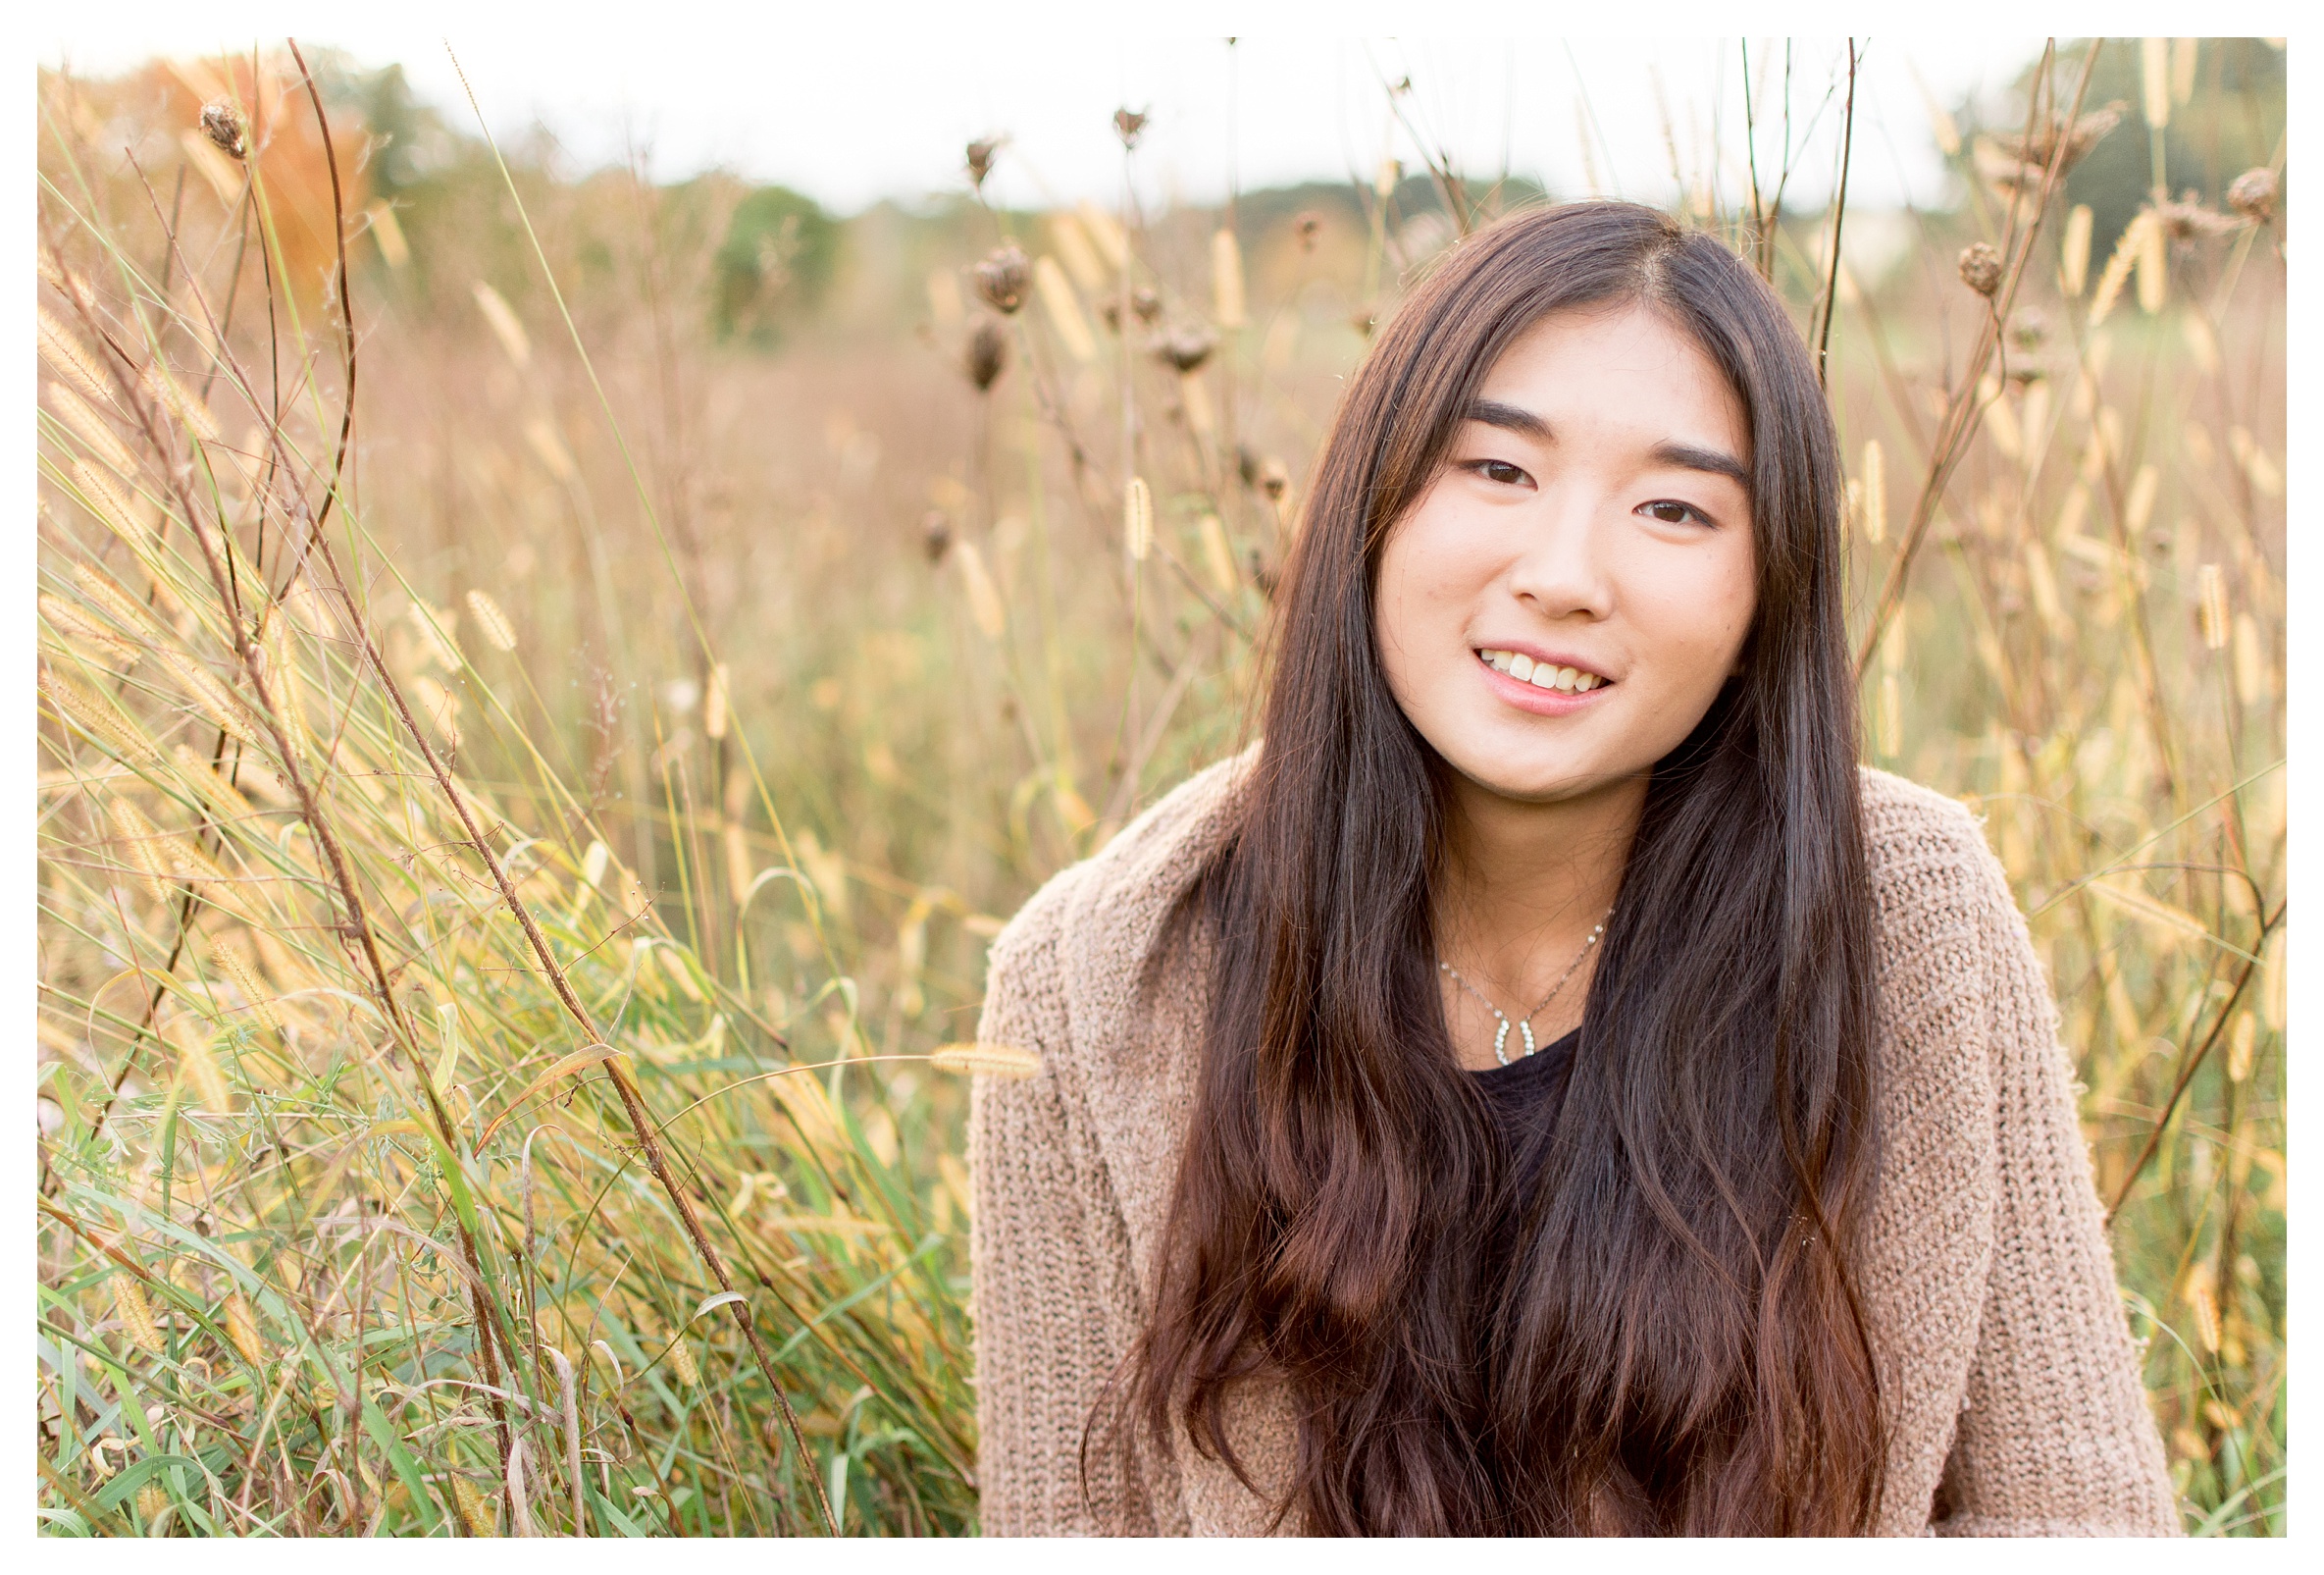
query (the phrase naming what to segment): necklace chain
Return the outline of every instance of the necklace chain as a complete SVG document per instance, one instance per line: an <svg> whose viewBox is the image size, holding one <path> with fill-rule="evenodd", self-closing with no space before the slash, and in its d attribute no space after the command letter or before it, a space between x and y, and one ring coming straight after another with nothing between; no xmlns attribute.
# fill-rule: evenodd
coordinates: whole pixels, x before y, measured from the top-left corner
<svg viewBox="0 0 2324 1575"><path fill-rule="evenodd" d="M1563 989L1603 935L1611 913L1596 924L1564 971L1543 998L1522 1018L1514 1020L1514 1024L1520 1030L1524 1046L1521 1058L1534 1055L1537 1049L1530 1025L1531 1020L1547 1007ZM1459 970L1439 958L1439 968L1487 1009L1498 1022L1493 1047L1497 1062L1504 1067L1511 1064L1506 1049L1513 1020L1463 975Z"/></svg>

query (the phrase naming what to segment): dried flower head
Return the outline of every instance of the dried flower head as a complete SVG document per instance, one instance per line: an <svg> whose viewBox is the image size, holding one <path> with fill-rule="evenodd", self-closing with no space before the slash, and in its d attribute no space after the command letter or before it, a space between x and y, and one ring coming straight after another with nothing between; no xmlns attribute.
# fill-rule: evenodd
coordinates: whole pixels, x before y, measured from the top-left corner
<svg viewBox="0 0 2324 1575"><path fill-rule="evenodd" d="M2001 256L1988 242L1977 241L1964 248L1958 258L1958 273L1964 284L1983 296L1991 298L2000 287L2003 270Z"/></svg>
<svg viewBox="0 0 2324 1575"><path fill-rule="evenodd" d="M2227 199L2229 205L2253 223L2265 223L2271 218L2278 190L2278 180L2273 171L2263 167L2247 170L2228 186Z"/></svg>
<svg viewBox="0 0 2324 1575"><path fill-rule="evenodd" d="M1311 210L1301 212L1294 221L1294 229L1303 250L1312 253L1317 246L1321 226L1321 217L1317 213Z"/></svg>
<svg viewBox="0 0 2324 1575"><path fill-rule="evenodd" d="M2012 149L2023 161L2040 171L2061 151L2060 176L2087 156L2101 138L2121 123L2125 106L2116 102L2077 118L2069 128L2064 115L2053 116L2029 138L2017 138Z"/></svg>
<svg viewBox="0 0 2324 1575"><path fill-rule="evenodd" d="M1131 293L1131 309L1141 322L1151 324L1161 315L1162 301L1157 291L1148 287L1138 287Z"/></svg>
<svg viewBox="0 0 2324 1575"><path fill-rule="evenodd" d="M980 393L988 391L1006 367L1007 356L1007 337L999 320L984 315L978 321L968 341L963 367L966 376Z"/></svg>
<svg viewBox="0 0 2324 1575"><path fill-rule="evenodd" d="M2195 192L2191 190L2179 201L2164 201L2156 205L2155 213L2167 238L2182 241L2232 234L2244 228L2243 221L2203 206Z"/></svg>
<svg viewBox="0 0 2324 1575"><path fill-rule="evenodd" d="M1269 457L1262 464L1260 476L1260 487L1271 502L1280 502L1289 486L1289 472L1283 461L1278 458Z"/></svg>
<svg viewBox="0 0 2324 1575"><path fill-rule="evenodd" d="M1125 108L1117 109L1112 120L1113 126L1126 150L1134 148L1150 117L1145 113Z"/></svg>
<svg viewBox="0 0 2324 1575"><path fill-rule="evenodd" d="M1214 352L1216 338L1209 329L1199 325L1189 325L1177 328L1158 338L1150 347L1156 356L1181 374L1190 373L1200 368Z"/></svg>
<svg viewBox="0 0 2324 1575"><path fill-rule="evenodd" d="M2045 316L2036 308L2024 307L2015 314L2010 331L2012 341L2021 349L2030 351L2038 349L2045 342L2050 327Z"/></svg>
<svg viewBox="0 0 2324 1575"><path fill-rule="evenodd" d="M247 152L244 123L239 113L231 103L222 99L207 103L200 112L199 125L204 135L223 152L237 160L245 159Z"/></svg>
<svg viewBox="0 0 2324 1575"><path fill-rule="evenodd" d="M1031 264L1023 250L1011 242L997 249L972 269L973 284L979 297L1003 314L1012 314L1022 307L1028 291L1032 275Z"/></svg>
<svg viewBox="0 0 2324 1575"><path fill-rule="evenodd" d="M980 191L985 181L993 169L998 152L1006 138L996 136L971 141L965 147L965 166L973 186Z"/></svg>
<svg viewBox="0 0 2324 1575"><path fill-rule="evenodd" d="M931 510L923 517L921 528L922 551L930 563L940 562L952 545L953 531L949 517L942 510Z"/></svg>

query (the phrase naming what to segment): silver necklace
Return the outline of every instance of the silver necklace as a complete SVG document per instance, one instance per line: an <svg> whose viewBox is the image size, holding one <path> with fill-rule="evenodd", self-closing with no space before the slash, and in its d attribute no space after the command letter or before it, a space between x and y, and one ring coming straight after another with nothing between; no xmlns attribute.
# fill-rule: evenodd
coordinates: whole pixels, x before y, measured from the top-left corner
<svg viewBox="0 0 2324 1575"><path fill-rule="evenodd" d="M1514 1020L1523 1039L1523 1057L1531 1057L1537 1049L1529 1023L1555 999L1604 933L1607 919L1601 919L1548 993L1524 1017ZM1511 1064L1505 1047L1514 1021L1452 966L1440 959L1439 968L1486 1008L1498 1022L1493 1047L1497 1061L1503 1068Z"/></svg>

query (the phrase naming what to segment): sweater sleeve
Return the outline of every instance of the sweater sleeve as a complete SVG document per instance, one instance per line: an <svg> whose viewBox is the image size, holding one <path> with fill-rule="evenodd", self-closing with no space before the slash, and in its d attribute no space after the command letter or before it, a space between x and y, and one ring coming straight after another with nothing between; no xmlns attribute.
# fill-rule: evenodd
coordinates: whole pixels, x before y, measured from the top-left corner
<svg viewBox="0 0 2324 1575"><path fill-rule="evenodd" d="M1993 1251L1970 1381L1937 1497L1937 1531L1942 1535L2178 1535L2182 1524L2123 1307L2073 1095L2071 1065L2059 1040L2056 1009L2028 930L1999 866L1980 840L1974 851L1982 873L1988 1045L1995 1084L1997 1184Z"/></svg>
<svg viewBox="0 0 2324 1575"><path fill-rule="evenodd" d="M1126 1348L1121 1320L1108 1309L1135 1305L1124 1232L1076 1093L1067 1059L1067 1023L1055 930L1058 903L1037 898L994 949L979 1039L1034 1050L1045 1063L1041 1074L1023 1081L977 1077L970 1108L971 1248L981 1519L987 1536L1151 1535L1157 1529L1144 1488L1100 1428L1090 1429L1084 1482L1084 1431Z"/></svg>

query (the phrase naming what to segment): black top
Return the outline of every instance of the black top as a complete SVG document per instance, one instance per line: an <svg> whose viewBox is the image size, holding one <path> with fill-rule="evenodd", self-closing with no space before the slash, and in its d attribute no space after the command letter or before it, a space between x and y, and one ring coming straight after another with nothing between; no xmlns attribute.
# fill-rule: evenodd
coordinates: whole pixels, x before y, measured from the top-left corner
<svg viewBox="0 0 2324 1575"><path fill-rule="evenodd" d="M1476 1089L1482 1094L1507 1152L1519 1168L1514 1180L1522 1196L1538 1173L1547 1147L1537 1139L1554 1125L1561 1110L1579 1033L1578 1027L1527 1056L1514 1060L1509 1064L1472 1073Z"/></svg>

